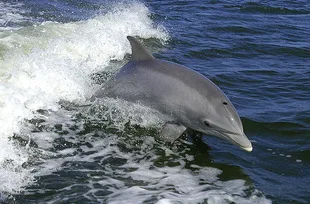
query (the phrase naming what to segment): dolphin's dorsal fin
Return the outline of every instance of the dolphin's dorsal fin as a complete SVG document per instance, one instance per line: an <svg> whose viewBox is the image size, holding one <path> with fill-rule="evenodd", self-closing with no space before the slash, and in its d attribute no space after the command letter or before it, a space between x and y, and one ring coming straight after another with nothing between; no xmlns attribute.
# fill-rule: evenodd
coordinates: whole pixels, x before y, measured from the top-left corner
<svg viewBox="0 0 310 204"><path fill-rule="evenodd" d="M129 41L131 45L132 50L132 54L131 59L133 61L138 61L153 60L155 59L146 49L137 39L131 36L127 36L127 38Z"/></svg>

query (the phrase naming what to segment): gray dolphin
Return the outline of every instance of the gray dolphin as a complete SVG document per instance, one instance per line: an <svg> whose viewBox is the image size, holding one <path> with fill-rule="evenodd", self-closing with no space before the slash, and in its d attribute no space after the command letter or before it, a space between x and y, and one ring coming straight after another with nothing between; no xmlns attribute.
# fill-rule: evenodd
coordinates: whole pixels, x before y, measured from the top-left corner
<svg viewBox="0 0 310 204"><path fill-rule="evenodd" d="M206 134L214 135L227 140L243 149L247 151L252 151L252 145L244 133L242 124L237 112L231 102L220 89L215 84L205 77L198 73L184 66L174 63L157 59L152 56L138 40L133 37L129 36L127 38L131 44L132 50L131 60L125 65L121 69L119 73L96 92L92 99L104 97L119 98L128 101L145 105L158 111L166 117L167 122L163 127L160 134L167 140L171 142L175 140L185 131L187 127Z"/></svg>

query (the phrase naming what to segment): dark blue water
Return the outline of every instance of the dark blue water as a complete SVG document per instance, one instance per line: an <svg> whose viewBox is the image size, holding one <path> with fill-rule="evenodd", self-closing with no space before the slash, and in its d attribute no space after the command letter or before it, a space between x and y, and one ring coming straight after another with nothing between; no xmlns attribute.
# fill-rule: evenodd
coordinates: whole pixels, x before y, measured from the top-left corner
<svg viewBox="0 0 310 204"><path fill-rule="evenodd" d="M195 1L182 2L172 1L161 1L152 4L152 9L163 22L172 35L172 40L164 53L160 53L159 57L178 62L194 69L206 75L219 85L234 103L243 119L245 130L252 140L255 140L253 153L242 155L243 159L250 161L244 168L249 176L257 183L256 187L264 192L278 203L310 203L309 196L309 148L310 72L309 68L310 58L309 30L310 10L308 2L304 1L295 2L289 1L209 1L205 2ZM240 165L240 161L226 157L218 158L217 153L210 151L217 161ZM304 162L296 163L297 158ZM216 147L220 150L224 147ZM293 157L285 157L289 154Z"/></svg>
<svg viewBox="0 0 310 204"><path fill-rule="evenodd" d="M75 1L33 1L21 1L8 12L22 15L16 20L5 21L1 37L13 43L16 31L25 42L21 46L26 54L21 55L30 66L29 70L40 56L45 56L42 67L49 67L49 58L60 63L65 57L54 58L60 52L48 54L51 46L46 42L61 42L67 50L71 43L78 42L85 46L82 51L69 57L73 62L61 64L71 70L87 65L78 72L77 77L94 64L99 68L86 74L85 79L76 80L86 88L73 97L59 93L58 109L42 108L31 117L25 116L27 122L11 139L21 147L26 147L29 157L18 167L34 176L32 181L17 187L2 188L3 202L14 203L172 203L310 203L310 197L310 68L310 2L306 1L153 1L125 1L119 2L83 0ZM75 98L88 98L97 86L115 73L128 60L127 49L117 45L116 41L126 41L126 35L138 35L157 58L182 64L208 77L220 87L231 100L241 117L245 131L253 145L253 153L245 152L226 142L216 138L203 135L202 140L194 143L181 141L171 147L154 140L158 126L151 113L142 111L128 111L126 106L116 105L118 109L111 108L115 103L105 102L103 106L84 109L74 107L85 103ZM12 52L2 40L1 45L2 69L8 68L6 54ZM117 8L128 9L128 22L118 21ZM154 28L139 26L133 29L135 22L145 26L146 22L142 8L148 9L148 18ZM101 23L117 29L110 31L95 24L90 25L90 20L100 17ZM27 29L32 29L34 25L51 33L51 37L34 30L30 36ZM101 37L118 36L107 45L97 39ZM13 55L11 62L19 67L20 55ZM107 57L107 61L99 61L100 53ZM0 165L7 170L7 163L0 160ZM73 37L81 29L81 39ZM43 42L37 51L35 41ZM1 6L16 5L5 1ZM59 22L55 27L45 22ZM5 84L4 77L0 71L1 82ZM19 52L22 48L17 47L13 52ZM138 13L141 18L130 16ZM4 33L11 29L13 34ZM131 20L134 24L126 27ZM83 22L89 26L85 30ZM112 116L121 115L121 119ZM49 91L42 91L49 96ZM119 54L117 50L125 51ZM71 29L73 25L78 29Z"/></svg>

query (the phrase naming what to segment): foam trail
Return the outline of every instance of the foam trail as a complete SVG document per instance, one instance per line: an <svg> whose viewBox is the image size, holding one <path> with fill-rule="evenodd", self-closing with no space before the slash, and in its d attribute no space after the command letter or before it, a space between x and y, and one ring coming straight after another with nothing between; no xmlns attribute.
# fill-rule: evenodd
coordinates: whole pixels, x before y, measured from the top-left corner
<svg viewBox="0 0 310 204"><path fill-rule="evenodd" d="M21 167L32 154L30 150L10 139L15 134L23 135L22 127L25 120L33 118L36 114L36 110L40 109L57 111L59 107L59 100L72 101L81 103L91 95L95 87L89 75L104 70L111 60L120 60L131 50L126 38L127 35L139 36L143 38L157 38L165 41L168 37L166 32L161 26L155 26L150 17L150 12L144 4L140 3L117 4L108 12L89 20L71 23L45 22L39 25L27 27L12 31L0 31L0 121L1 125L0 134L0 192L14 193L20 191L25 186L32 183L34 179L30 169Z"/></svg>
<svg viewBox="0 0 310 204"><path fill-rule="evenodd" d="M224 182L219 178L223 171L213 167L201 166L192 163L189 168L186 167L192 159L188 157L189 146L184 146L176 151L166 146L158 146L158 144L152 136L147 136L137 137L130 139L111 134L91 132L83 137L72 137L75 133L68 128L76 123L70 124L70 117L61 123L69 125L64 127L70 133L62 137L65 141L80 145L59 151L51 158L41 164L41 169L38 173L43 181L45 179L51 181L50 175L54 179L58 174L51 174L51 171L63 172L62 170L79 178L83 178L83 182L74 182L70 183L70 178L57 184L57 177L54 185L59 185L63 186L61 191L69 197L73 197L86 198L89 202L108 203L253 203L270 204L271 202L262 195L259 191L251 189L244 179L235 179ZM52 189L47 188L43 189L39 186L28 193L46 195L54 188L51 184ZM47 124L53 126L54 122L65 119L65 117L56 115L52 113ZM55 203L63 201L63 194L56 194L49 203ZM98 135L105 135L105 137L98 137Z"/></svg>

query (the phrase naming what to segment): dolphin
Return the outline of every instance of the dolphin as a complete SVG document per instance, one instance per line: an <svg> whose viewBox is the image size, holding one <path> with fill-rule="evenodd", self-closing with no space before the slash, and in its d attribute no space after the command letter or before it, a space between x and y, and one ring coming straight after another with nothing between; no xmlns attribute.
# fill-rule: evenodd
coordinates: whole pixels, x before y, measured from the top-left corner
<svg viewBox="0 0 310 204"><path fill-rule="evenodd" d="M184 66L167 61L157 59L149 53L143 45L135 38L131 36L127 36L132 49L132 53L130 61L120 69L119 73L113 78L101 87L93 96L92 100L103 97L118 98L134 103L138 103L156 110L165 116L166 123L163 126L160 135L170 142L175 141L188 128L192 129L205 134L217 136L228 141L249 152L252 152L252 144L244 133L243 126L236 110L228 98L219 87L207 78L200 74Z"/></svg>

